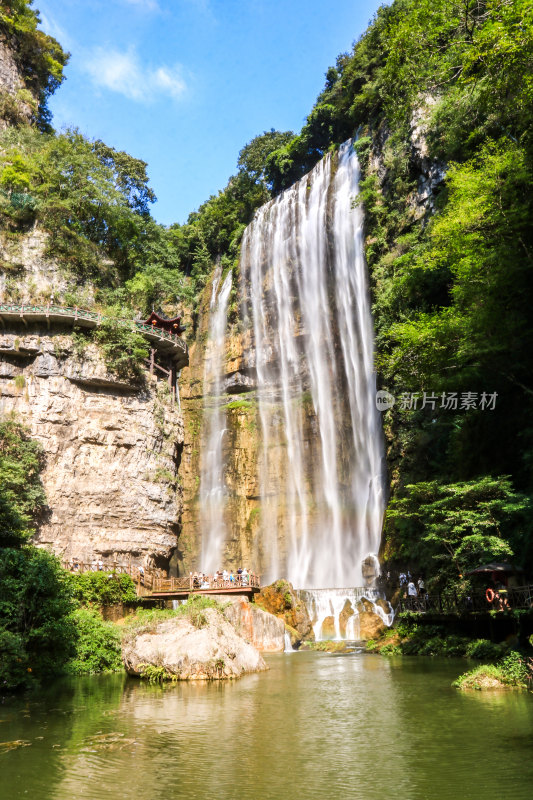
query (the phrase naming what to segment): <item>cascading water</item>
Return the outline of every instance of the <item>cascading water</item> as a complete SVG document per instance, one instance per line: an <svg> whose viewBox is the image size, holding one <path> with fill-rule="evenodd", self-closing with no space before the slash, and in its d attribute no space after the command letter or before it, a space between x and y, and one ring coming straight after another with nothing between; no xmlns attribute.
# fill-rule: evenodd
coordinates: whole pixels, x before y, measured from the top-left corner
<svg viewBox="0 0 533 800"><path fill-rule="evenodd" d="M375 377L373 369L373 334L363 249L362 212L353 202L358 191L359 165L351 142L344 143L336 156L327 155L309 174L258 211L243 237L241 269L245 324L251 328L253 341L248 361L256 369L262 448L260 463L261 526L256 555L266 581L284 575L297 587L363 586L362 560L379 549L383 511L383 449L379 414L375 405Z"/></svg>
<svg viewBox="0 0 533 800"><path fill-rule="evenodd" d="M228 303L232 282L232 272L228 273L217 295L221 277L221 271L218 267L214 277L210 306L209 336L207 346L204 370L204 397L205 441L201 461L200 488L201 525L202 537L202 570L212 574L221 564L226 536L224 509L226 494L224 478L223 451L223 438L225 431L226 416L221 404L222 387L221 383L225 344L225 335Z"/></svg>
<svg viewBox="0 0 533 800"><path fill-rule="evenodd" d="M361 608L365 610L369 606L382 620L387 627L393 623L394 613L392 607L381 598L381 592L368 586L350 589L341 588L336 589L302 590L298 592L299 597L305 604L312 622L314 635L316 640L328 639L341 640L339 639L356 640L360 639L360 617L359 612ZM388 605L388 611L383 607Z"/></svg>

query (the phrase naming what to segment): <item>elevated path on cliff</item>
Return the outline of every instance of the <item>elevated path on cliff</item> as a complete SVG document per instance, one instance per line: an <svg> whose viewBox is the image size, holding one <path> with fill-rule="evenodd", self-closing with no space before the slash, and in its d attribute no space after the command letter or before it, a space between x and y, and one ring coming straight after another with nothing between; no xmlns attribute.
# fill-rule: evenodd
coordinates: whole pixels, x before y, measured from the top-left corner
<svg viewBox="0 0 533 800"><path fill-rule="evenodd" d="M118 319L107 317L98 312L76 307L66 307L49 304L44 305L22 304L10 304L0 304L0 326L4 328L8 325L28 328L31 323L44 323L49 330L54 325L67 325L89 329L96 328L106 321L110 321L118 327L124 327L133 329L144 335L157 351L172 361L175 369L179 370L188 364L188 349L185 341L175 334L158 327L148 325L141 321L128 319Z"/></svg>
<svg viewBox="0 0 533 800"><path fill-rule="evenodd" d="M250 573L246 576L235 574L231 580L225 580L209 576L202 580L192 574L182 577L169 577L160 570L140 567L136 565L126 565L113 562L94 561L90 563L75 560L62 563L64 568L75 575L87 572L102 572L113 575L129 574L135 584L137 595L148 599L169 600L178 599L185 600L191 595L236 595L252 597L256 593L260 591L260 576L254 573Z"/></svg>

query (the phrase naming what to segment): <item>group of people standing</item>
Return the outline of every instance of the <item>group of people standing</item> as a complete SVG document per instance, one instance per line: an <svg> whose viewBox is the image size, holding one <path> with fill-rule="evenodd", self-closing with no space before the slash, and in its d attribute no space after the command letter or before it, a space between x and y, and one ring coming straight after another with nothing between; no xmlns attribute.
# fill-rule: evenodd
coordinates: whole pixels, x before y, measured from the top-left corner
<svg viewBox="0 0 533 800"><path fill-rule="evenodd" d="M415 584L415 580L408 569L407 573L403 572L399 573L399 579L400 589L406 592L408 597L419 597L424 598L427 596L425 584L423 577L419 576Z"/></svg>
<svg viewBox="0 0 533 800"><path fill-rule="evenodd" d="M235 572L226 570L216 570L212 577L202 572L197 572L191 573L193 588L201 589L231 587L231 585L248 586L250 579L250 572L245 568L240 567Z"/></svg>

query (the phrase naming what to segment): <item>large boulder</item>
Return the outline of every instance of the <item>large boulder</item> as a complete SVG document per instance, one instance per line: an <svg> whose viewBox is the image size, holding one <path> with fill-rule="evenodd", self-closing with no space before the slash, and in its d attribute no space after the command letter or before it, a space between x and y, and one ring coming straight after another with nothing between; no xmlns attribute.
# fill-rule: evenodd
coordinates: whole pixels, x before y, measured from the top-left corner
<svg viewBox="0 0 533 800"><path fill-rule="evenodd" d="M223 612L226 618L241 636L259 651L264 652L283 652L285 645L285 626L283 620L249 602L247 598L239 597L228 605Z"/></svg>
<svg viewBox="0 0 533 800"><path fill-rule="evenodd" d="M247 673L266 670L267 666L259 652L248 642L238 635L235 629L217 608L207 608L192 617L178 616L129 632L123 640L122 656L126 670L130 675L177 680L212 680L237 678Z"/></svg>
<svg viewBox="0 0 533 800"><path fill-rule="evenodd" d="M355 612L350 601L351 600L346 599L344 606L339 615L339 624L340 632L342 637L346 637L347 631L348 622L350 618L354 616Z"/></svg>
<svg viewBox="0 0 533 800"><path fill-rule="evenodd" d="M360 639L365 641L378 638L385 630L386 626L382 618L376 613L374 604L369 599L362 597L357 604L357 609L359 613L360 635ZM383 607L379 600L380 607ZM388 612L389 608L385 606Z"/></svg>
<svg viewBox="0 0 533 800"><path fill-rule="evenodd" d="M285 580L279 580L265 587L254 597L254 603L266 611L280 618L291 628L297 631L301 640L314 640L312 624L306 606L298 597L291 584Z"/></svg>
<svg viewBox="0 0 533 800"><path fill-rule="evenodd" d="M326 616L323 620L319 633L320 638L328 640L336 638L337 632L336 634L335 617L332 615Z"/></svg>

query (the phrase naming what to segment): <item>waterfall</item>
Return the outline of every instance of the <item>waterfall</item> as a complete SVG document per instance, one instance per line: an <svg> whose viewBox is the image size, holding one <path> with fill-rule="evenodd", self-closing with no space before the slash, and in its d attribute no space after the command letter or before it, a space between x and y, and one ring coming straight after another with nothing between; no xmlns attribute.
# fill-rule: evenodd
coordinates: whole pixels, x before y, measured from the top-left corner
<svg viewBox="0 0 533 800"><path fill-rule="evenodd" d="M368 587L350 589L335 589L301 590L297 593L306 607L313 625L315 640L358 640L360 636L360 618L359 614L362 605L368 609L368 603L372 611L379 616L386 626L392 625L395 613L389 603L387 612L383 607L384 603L378 590Z"/></svg>
<svg viewBox="0 0 533 800"><path fill-rule="evenodd" d="M253 338L247 361L256 371L261 447L259 470L261 501L261 526L255 556L266 582L284 575L297 587L363 586L362 560L379 549L383 511L383 450L380 419L375 403L376 388L373 361L373 332L364 256L362 211L353 201L358 192L359 166L351 141L342 144L337 155L327 154L308 175L259 210L245 232L242 245L241 266L244 321Z"/></svg>
<svg viewBox="0 0 533 800"><path fill-rule="evenodd" d="M202 452L200 474L200 499L202 542L202 554L201 569L211 574L220 567L226 538L226 528L224 516L226 494L224 476L223 451L223 437L225 432L226 414L221 404L222 386L222 375L228 302L232 284L232 272L228 273L217 295L221 277L221 270L219 266L215 272L210 303L209 336L207 345L204 369L204 420L205 442Z"/></svg>

